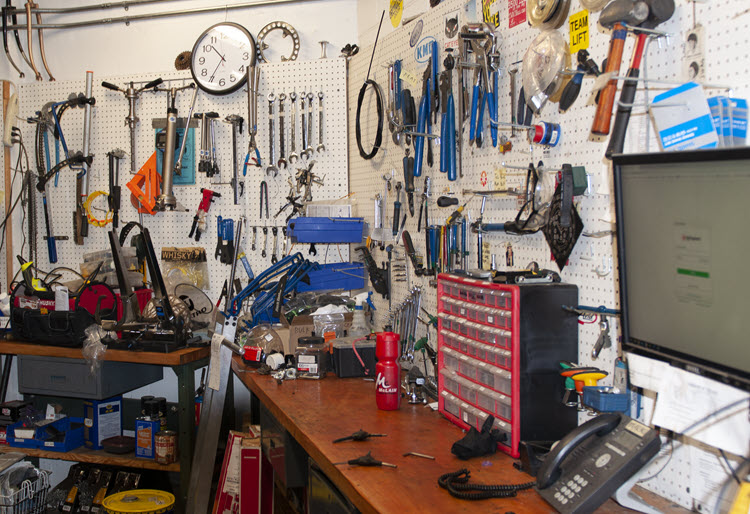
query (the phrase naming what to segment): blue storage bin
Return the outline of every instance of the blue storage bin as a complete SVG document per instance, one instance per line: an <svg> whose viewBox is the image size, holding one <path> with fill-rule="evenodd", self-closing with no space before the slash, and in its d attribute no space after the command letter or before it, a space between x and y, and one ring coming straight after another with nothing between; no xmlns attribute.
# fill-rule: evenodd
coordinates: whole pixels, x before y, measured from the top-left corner
<svg viewBox="0 0 750 514"><path fill-rule="evenodd" d="M629 393L613 393L609 392L612 388L604 386L585 386L583 389L583 404L592 408L600 412L623 412L627 414L629 411Z"/></svg>
<svg viewBox="0 0 750 514"><path fill-rule="evenodd" d="M302 281L297 284L297 292L313 291L332 290L340 289L347 290L353 290L365 288L365 268L363 263L355 262L353 263L336 263L320 265L319 268L308 273L310 284L306 284Z"/></svg>
<svg viewBox="0 0 750 514"><path fill-rule="evenodd" d="M77 417L66 417L53 422L52 426L56 429L64 433L64 437L63 441L54 441L48 440L51 438L44 428L37 428L37 438L39 441L39 448L45 450L59 452L66 452L75 449L84 445L84 422L83 418ZM73 424L77 424L75 428L71 428Z"/></svg>
<svg viewBox="0 0 750 514"><path fill-rule="evenodd" d="M19 438L15 437L15 432L16 428L23 428L22 422L17 422L7 426L6 439L8 446L20 448L39 448L40 441L35 438Z"/></svg>
<svg viewBox="0 0 750 514"><path fill-rule="evenodd" d="M361 243L364 229L364 218L358 218L302 217L288 221L287 233L293 243L321 243L330 244Z"/></svg>

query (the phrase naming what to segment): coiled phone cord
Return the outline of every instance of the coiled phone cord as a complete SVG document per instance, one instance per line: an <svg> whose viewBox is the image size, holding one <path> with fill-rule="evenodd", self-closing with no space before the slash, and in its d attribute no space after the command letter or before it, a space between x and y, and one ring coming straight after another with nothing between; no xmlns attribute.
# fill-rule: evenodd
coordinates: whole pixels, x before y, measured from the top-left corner
<svg viewBox="0 0 750 514"><path fill-rule="evenodd" d="M455 472L445 474L439 477L438 482L441 488L447 489L451 495L459 499L470 500L479 500L493 498L501 498L516 497L516 491L529 489L536 485L536 481L529 482L521 484L495 485L475 484L467 484L470 478L470 474L469 470L464 468Z"/></svg>

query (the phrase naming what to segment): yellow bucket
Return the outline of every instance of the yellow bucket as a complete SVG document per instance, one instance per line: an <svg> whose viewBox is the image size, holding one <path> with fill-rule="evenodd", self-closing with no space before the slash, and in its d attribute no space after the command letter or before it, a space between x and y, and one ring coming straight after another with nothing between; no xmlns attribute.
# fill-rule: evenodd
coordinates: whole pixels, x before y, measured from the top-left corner
<svg viewBox="0 0 750 514"><path fill-rule="evenodd" d="M138 489L134 490L126 491L107 496L102 505L108 514L161 514L172 513L174 507L175 499L174 495L163 491L150 489Z"/></svg>

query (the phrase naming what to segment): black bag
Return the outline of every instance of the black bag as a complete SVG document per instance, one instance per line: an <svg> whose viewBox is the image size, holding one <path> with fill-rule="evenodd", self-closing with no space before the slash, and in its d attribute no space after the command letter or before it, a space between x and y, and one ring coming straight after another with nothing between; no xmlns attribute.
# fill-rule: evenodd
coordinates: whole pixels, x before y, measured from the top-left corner
<svg viewBox="0 0 750 514"><path fill-rule="evenodd" d="M85 329L95 322L94 316L82 307L77 307L72 311L58 311L47 309L21 307L16 300L17 296L24 295L26 299L25 304L49 304L50 298L50 293L31 291L29 296L22 281L13 291L11 295L11 329L13 337L20 340L47 345L66 347L81 347L86 337ZM54 301L54 294L50 300Z"/></svg>

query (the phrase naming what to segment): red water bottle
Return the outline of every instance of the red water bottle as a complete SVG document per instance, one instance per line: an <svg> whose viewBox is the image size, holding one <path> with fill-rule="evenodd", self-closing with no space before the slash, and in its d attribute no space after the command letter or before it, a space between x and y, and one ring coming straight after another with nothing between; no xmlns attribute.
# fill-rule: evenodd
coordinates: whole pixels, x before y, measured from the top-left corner
<svg viewBox="0 0 750 514"><path fill-rule="evenodd" d="M382 332L377 334L376 345L376 356L378 360L375 370L376 372L376 399L377 407L382 410L395 410L399 409L400 403L400 367L396 361L399 355L399 335L392 332Z"/></svg>

